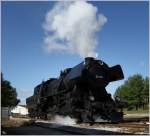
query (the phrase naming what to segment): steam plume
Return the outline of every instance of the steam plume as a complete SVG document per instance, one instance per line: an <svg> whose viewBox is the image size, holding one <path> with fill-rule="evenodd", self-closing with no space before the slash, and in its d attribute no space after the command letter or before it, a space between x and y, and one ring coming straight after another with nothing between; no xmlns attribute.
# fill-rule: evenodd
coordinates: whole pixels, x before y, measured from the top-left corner
<svg viewBox="0 0 150 136"><path fill-rule="evenodd" d="M96 38L96 32L100 30L105 23L107 22L107 18L103 15L102 14L98 14L98 8L89 3L85 1L75 1L73 2L57 2L51 10L46 14L45 21L43 26L45 31L44 44L45 42L45 48L48 52L61 51L76 54L83 58L86 57L97 57L97 53L95 51L97 43Z"/></svg>
<svg viewBox="0 0 150 136"><path fill-rule="evenodd" d="M68 116L63 116L57 115L52 118L54 119L49 120L52 122L65 125L72 125L76 124L76 120Z"/></svg>

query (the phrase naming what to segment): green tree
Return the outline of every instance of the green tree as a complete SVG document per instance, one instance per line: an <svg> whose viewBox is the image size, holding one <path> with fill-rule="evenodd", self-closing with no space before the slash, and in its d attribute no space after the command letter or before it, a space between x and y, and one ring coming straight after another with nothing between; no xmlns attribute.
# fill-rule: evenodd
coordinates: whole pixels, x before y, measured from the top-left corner
<svg viewBox="0 0 150 136"><path fill-rule="evenodd" d="M144 80L144 87L141 94L143 99L142 98L143 102L143 110L146 104L147 106L149 103L149 79L147 76Z"/></svg>
<svg viewBox="0 0 150 136"><path fill-rule="evenodd" d="M127 107L128 104L126 100L127 100L127 95L128 97L127 93L126 89L127 90L125 86L123 85L122 85L118 87L114 95L115 100L116 102L116 106L120 109L121 109L122 112L123 110L123 108Z"/></svg>
<svg viewBox="0 0 150 136"><path fill-rule="evenodd" d="M127 101L128 103L128 108L131 109L134 107L136 108L136 110L140 107L142 107L145 101L146 103L148 99L148 94L149 90L148 89L149 85L148 78L147 78L144 80L142 76L140 74L136 74L134 75L129 77L124 83L124 84L117 88L116 93L115 91L114 97L118 96L121 99L123 99Z"/></svg>
<svg viewBox="0 0 150 136"><path fill-rule="evenodd" d="M135 106L137 110L139 106L140 108L142 104L142 97L141 93L144 87L143 81L144 81L141 75L137 74L135 75L134 75L131 77L129 77L127 84L126 84L129 90L129 99L130 105L135 105Z"/></svg>
<svg viewBox="0 0 150 136"><path fill-rule="evenodd" d="M17 105L20 101L21 100L17 99L17 93L15 88L11 86L11 83L9 81L5 80L4 81L3 75L1 72L1 106L4 107L12 107Z"/></svg>

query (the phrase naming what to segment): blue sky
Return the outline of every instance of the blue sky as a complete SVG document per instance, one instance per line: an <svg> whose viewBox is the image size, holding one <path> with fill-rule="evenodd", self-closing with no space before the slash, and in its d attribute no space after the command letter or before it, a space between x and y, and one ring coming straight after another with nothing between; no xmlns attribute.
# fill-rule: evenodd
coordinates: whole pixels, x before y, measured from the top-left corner
<svg viewBox="0 0 150 136"><path fill-rule="evenodd" d="M72 67L83 60L78 56L65 53L46 53L43 49L43 45L44 31L42 25L44 22L46 13L52 8L54 2L2 2L2 43L1 47L2 59L1 65L3 74L5 79L10 81L13 86L17 88L18 96L22 101L22 103L25 103L25 98L33 94L33 90L36 85L42 82L42 80L46 80L51 77L55 77L59 76L60 71L68 67ZM125 78L126 79L131 75L138 73L144 76L148 76L148 48L149 50L148 43L148 16L148 2L135 2L124 2L90 2L97 7L99 12L103 13L107 17L108 21L97 35L98 45L96 50L99 54L98 59L102 59L110 66L120 64L124 72ZM113 94L118 86L124 82L124 80L120 80L122 81L111 82L107 88L107 91Z"/></svg>

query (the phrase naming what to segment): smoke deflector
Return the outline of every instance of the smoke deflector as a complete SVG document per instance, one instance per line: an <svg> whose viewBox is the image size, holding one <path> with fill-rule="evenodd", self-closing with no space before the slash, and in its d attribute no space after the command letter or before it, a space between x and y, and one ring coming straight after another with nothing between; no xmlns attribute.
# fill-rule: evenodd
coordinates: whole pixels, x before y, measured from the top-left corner
<svg viewBox="0 0 150 136"><path fill-rule="evenodd" d="M109 70L109 80L110 82L120 80L124 78L124 75L122 69L120 65L115 65L117 66L110 67Z"/></svg>

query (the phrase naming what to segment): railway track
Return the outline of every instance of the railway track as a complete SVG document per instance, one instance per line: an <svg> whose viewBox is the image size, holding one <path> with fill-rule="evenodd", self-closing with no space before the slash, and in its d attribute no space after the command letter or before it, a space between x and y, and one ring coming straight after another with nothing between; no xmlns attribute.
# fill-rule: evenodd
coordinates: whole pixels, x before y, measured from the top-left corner
<svg viewBox="0 0 150 136"><path fill-rule="evenodd" d="M137 123L121 123L116 126L121 127L126 127L139 128L146 128L147 127L148 129L149 125L148 124L142 123L143 124Z"/></svg>
<svg viewBox="0 0 150 136"><path fill-rule="evenodd" d="M128 118L124 118L123 123L136 122L148 122L149 121L149 117L136 117L132 118L134 117L130 117Z"/></svg>
<svg viewBox="0 0 150 136"><path fill-rule="evenodd" d="M96 123L92 125L91 125L88 123L77 124L72 126L62 125L54 123L51 123L47 121L46 122L34 121L36 122L30 125L13 128L3 128L2 130L8 134L13 135L11 134L20 135L42 135L57 135L61 134L66 135L124 135L143 134L148 134L148 127L150 125L145 123L147 122L132 122L115 124L101 123L101 124ZM126 129L126 128L132 129L132 131L123 131L128 129Z"/></svg>
<svg viewBox="0 0 150 136"><path fill-rule="evenodd" d="M56 134L57 135L61 134L66 135L120 135L125 134L123 135L140 134L144 134L148 135L149 133L149 118L147 117L143 117L139 119L139 116L138 118L134 117L134 119L132 118L126 118L123 122L118 124L104 123L92 123L94 124L88 123L84 123L72 125L73 126L62 125L43 120L33 120L31 124L25 126L6 128L1 129L7 134L24 135L22 134L31 135L36 135L38 134L43 135L47 134L46 135Z"/></svg>
<svg viewBox="0 0 150 136"><path fill-rule="evenodd" d="M91 128L85 128L77 126L71 126L61 125L53 123L46 123L40 122L36 122L36 125L40 127L49 128L51 128L52 130L52 128L59 131L66 132L71 134L80 135L130 135L134 133L120 132L108 130L103 130Z"/></svg>
<svg viewBox="0 0 150 136"><path fill-rule="evenodd" d="M92 124L86 123L88 124L84 123L86 124L81 124L81 126L91 127L92 128L97 126L100 127L102 126L107 127L107 126L110 127L119 127L134 128L149 128L149 124L148 124L145 122L125 122L116 124L106 123L95 123L91 125Z"/></svg>

